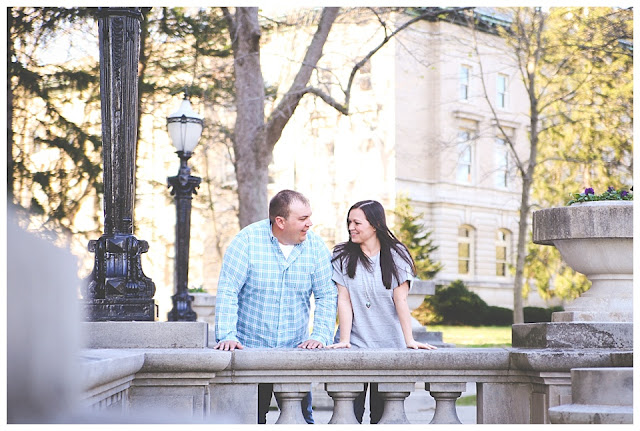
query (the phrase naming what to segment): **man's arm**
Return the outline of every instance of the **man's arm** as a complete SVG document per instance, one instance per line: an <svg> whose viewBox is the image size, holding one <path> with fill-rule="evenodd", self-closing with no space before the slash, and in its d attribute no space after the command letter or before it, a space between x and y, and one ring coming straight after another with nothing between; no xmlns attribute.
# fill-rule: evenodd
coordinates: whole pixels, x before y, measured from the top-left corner
<svg viewBox="0 0 640 431"><path fill-rule="evenodd" d="M332 279L332 275L333 271L331 263L331 256L325 244L318 238L317 264L314 272L311 276L312 289L315 299L315 306L313 328L313 332L310 337L309 341L314 340L325 345L331 344L335 330L336 315L337 309L337 289Z"/></svg>
<svg viewBox="0 0 640 431"><path fill-rule="evenodd" d="M241 349L242 347L237 337L238 303L238 296L242 288L246 281L249 266L248 249L248 244L243 236L237 235L230 244L224 256L217 289L215 318L216 324L216 339L219 343L215 347L224 350L232 350L237 347Z"/></svg>

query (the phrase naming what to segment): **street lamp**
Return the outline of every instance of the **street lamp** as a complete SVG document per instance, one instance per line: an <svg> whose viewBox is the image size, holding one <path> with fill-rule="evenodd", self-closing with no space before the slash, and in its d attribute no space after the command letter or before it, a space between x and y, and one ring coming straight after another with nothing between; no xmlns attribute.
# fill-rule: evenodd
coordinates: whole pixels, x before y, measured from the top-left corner
<svg viewBox="0 0 640 431"><path fill-rule="evenodd" d="M192 176L187 162L197 144L203 130L203 117L192 110L186 89L184 98L178 110L167 117L167 126L170 137L180 159L179 175L168 178L168 186L171 190L171 195L175 195L176 213L175 255L174 274L175 293L172 297L173 308L168 314L168 321L195 321L197 316L191 308L192 296L188 294L189 247L190 237L191 207L192 196L196 193L202 178Z"/></svg>
<svg viewBox="0 0 640 431"><path fill-rule="evenodd" d="M89 321L154 321L156 308L153 298L156 290L155 283L142 271L141 254L148 252L149 246L147 241L137 239L133 234L133 220L135 198L137 125L138 113L138 68L140 45L140 24L144 21L142 8L98 8L98 26L100 65L100 92L102 121L104 233L99 239L89 241L88 250L95 254L93 270L83 291L86 316Z"/></svg>

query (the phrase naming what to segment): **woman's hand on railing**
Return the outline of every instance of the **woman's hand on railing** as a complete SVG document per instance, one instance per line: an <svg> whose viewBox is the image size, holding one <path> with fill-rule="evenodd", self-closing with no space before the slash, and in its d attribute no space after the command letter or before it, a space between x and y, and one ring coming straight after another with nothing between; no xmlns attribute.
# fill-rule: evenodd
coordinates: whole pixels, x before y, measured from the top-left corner
<svg viewBox="0 0 640 431"><path fill-rule="evenodd" d="M416 340L412 340L407 342L406 343L406 347L412 349L421 349L434 350L438 348L427 343L422 343L414 341Z"/></svg>
<svg viewBox="0 0 640 431"><path fill-rule="evenodd" d="M351 348L351 344L348 342L340 342L338 343L332 344L327 346L327 348L332 349L347 348Z"/></svg>

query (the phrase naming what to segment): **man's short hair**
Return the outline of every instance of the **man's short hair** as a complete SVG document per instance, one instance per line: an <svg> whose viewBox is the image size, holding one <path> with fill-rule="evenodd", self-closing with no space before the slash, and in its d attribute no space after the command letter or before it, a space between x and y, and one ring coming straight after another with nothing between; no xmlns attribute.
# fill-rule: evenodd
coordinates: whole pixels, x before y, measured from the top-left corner
<svg viewBox="0 0 640 431"><path fill-rule="evenodd" d="M298 201L308 206L310 201L301 193L291 190L286 190L286 189L277 193L271 200L269 206L269 218L271 223L275 223L275 218L279 216L287 219L289 215L292 202Z"/></svg>

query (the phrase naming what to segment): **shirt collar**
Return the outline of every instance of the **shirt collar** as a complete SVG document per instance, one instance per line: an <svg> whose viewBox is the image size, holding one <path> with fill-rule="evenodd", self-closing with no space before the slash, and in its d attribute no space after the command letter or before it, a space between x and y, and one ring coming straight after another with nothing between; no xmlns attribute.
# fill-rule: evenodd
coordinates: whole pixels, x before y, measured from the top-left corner
<svg viewBox="0 0 640 431"><path fill-rule="evenodd" d="M270 219L266 219L266 222L268 222L268 231L270 240L273 244L278 245L278 239L273 235L272 226ZM300 246L302 246L308 239L308 238L302 242L294 245L294 248Z"/></svg>

